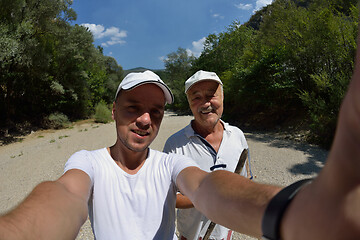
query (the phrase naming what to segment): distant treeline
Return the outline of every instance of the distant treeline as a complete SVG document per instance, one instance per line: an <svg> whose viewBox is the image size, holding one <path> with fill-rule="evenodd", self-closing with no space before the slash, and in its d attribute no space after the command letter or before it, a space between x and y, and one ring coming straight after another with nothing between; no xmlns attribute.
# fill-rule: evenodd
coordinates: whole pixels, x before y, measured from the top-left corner
<svg viewBox="0 0 360 240"><path fill-rule="evenodd" d="M225 116L226 120L239 123L246 123L254 127L273 127L288 124L295 129L304 126L311 130L309 137L313 141L326 147L330 146L334 135L339 108L353 71L359 15L358 0L275 0L272 4L255 13L248 22L241 24L235 20L224 32L217 34L211 34L206 38L204 50L198 58L188 54L185 49L179 47L176 52L170 53L165 61L166 70L163 77L174 91L176 101L171 107L175 110L186 112L189 108L184 93L184 81L196 71L200 69L217 72L224 84L225 102Z"/></svg>
<svg viewBox="0 0 360 240"><path fill-rule="evenodd" d="M89 117L94 111L94 106L98 103L102 102L106 104L112 102L114 93L118 84L123 76L123 71L114 58L103 55L102 48L93 46L94 39L90 31L83 26L69 24L77 18L74 11L70 6L73 0L0 0L0 7L0 127L12 129L19 123L27 123L33 125L41 126L49 120L49 116L60 117L64 116L70 120Z"/></svg>
<svg viewBox="0 0 360 240"><path fill-rule="evenodd" d="M274 0L272 4L256 12L248 22L242 24L236 20L223 32L209 35L206 39L204 48L200 57L190 56L185 49L179 47L176 52L170 53L165 61L165 71L156 71L169 84L175 95L175 103L169 107L179 112L190 112L184 93L184 81L195 72L200 69L216 72L224 82L225 102L225 120L235 123L266 128L290 123L296 128L303 124L311 130L311 140L329 147L334 134L339 107L352 74L355 54L359 12L357 0ZM122 79L124 72L114 58L103 55L102 47L94 47L94 40L90 31L82 26L70 24L76 19L76 14L71 7L72 0L0 0L0 127L10 130L20 123L41 126L51 119L65 117L71 120L86 118L92 115L98 103L107 104L111 103L118 84Z"/></svg>

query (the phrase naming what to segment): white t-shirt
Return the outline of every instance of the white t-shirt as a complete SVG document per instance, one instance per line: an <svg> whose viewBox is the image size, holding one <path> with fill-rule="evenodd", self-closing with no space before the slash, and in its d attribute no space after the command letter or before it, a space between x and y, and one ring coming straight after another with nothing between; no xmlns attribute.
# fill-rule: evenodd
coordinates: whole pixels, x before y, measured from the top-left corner
<svg viewBox="0 0 360 240"><path fill-rule="evenodd" d="M223 138L217 153L206 140L194 132L191 123L170 137L166 142L164 148L164 152L171 153L181 154L191 158L199 165L202 170L209 172L213 170L225 170L233 172L238 164L239 158L243 150L248 148L247 142L243 133L240 129L225 122L221 121L224 127ZM194 208L187 209L178 209L177 214L177 227L180 234L190 240L194 240L204 236L209 225L210 221L204 215ZM227 239L229 233L229 229L217 224L214 229L209 239ZM242 169L241 175L247 176L246 167Z"/></svg>
<svg viewBox="0 0 360 240"><path fill-rule="evenodd" d="M122 170L114 161L111 157L106 148L93 151L88 151L82 150L72 155L67 162L65 166L65 172L71 169L80 169L89 175L92 185L92 192L89 201L89 215L95 238L100 240L121 239L157 239L161 240L170 239L176 239L175 233L175 206L177 189L175 184L177 176L184 168L192 166L197 166L192 160L183 156L174 154L166 154L155 150L149 149L148 156L144 164L136 174L131 175Z"/></svg>

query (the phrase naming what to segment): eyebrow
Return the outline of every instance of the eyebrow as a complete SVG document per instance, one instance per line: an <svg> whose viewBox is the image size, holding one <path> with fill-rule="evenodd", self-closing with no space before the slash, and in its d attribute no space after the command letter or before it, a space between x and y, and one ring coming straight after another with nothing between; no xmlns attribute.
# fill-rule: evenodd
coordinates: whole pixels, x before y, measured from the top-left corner
<svg viewBox="0 0 360 240"><path fill-rule="evenodd" d="M143 101L139 101L134 99L129 98L131 99L128 99L125 101L131 104L143 104ZM154 104L154 107L160 109L165 109L165 101L164 99L164 104Z"/></svg>
<svg viewBox="0 0 360 240"><path fill-rule="evenodd" d="M207 89L206 88L205 93L213 93L217 92L217 88L213 88L215 89ZM188 93L194 95L200 92L200 90L197 90L193 92L189 91L191 92Z"/></svg>

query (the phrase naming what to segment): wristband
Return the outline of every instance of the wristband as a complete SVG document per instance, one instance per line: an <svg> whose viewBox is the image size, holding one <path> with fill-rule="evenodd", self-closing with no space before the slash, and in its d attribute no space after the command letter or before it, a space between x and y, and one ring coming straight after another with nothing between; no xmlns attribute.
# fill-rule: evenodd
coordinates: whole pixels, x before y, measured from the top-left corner
<svg viewBox="0 0 360 240"><path fill-rule="evenodd" d="M303 179L292 184L284 188L278 193L273 197L267 206L262 220L262 224L263 240L280 240L280 226L281 220L286 209L295 196L302 187L311 182L312 179Z"/></svg>

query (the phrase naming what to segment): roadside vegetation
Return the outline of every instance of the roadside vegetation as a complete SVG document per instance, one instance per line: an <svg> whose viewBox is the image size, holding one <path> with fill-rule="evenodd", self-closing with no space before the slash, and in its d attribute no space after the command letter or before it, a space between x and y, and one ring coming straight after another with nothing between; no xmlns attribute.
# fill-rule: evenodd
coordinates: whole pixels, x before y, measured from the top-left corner
<svg viewBox="0 0 360 240"><path fill-rule="evenodd" d="M184 80L200 69L216 72L224 82L225 106L224 118L228 121L246 127L261 129L291 129L295 132L300 131L306 132L306 140L328 148L333 140L339 108L353 71L359 15L358 0L343 1L335 0L275 0L272 4L255 13L247 23L241 23L235 20L225 31L218 34L210 34L206 39L204 49L199 57L191 56L184 48L178 48L177 52L170 53L165 61L166 68L164 77L174 91L176 102L172 105L173 110L181 112L189 112L184 92Z"/></svg>
<svg viewBox="0 0 360 240"><path fill-rule="evenodd" d="M175 52L169 53L165 62L165 70L156 71L173 90L176 100L169 108L179 113L190 113L184 93L184 81L199 69L216 72L224 82L225 102L224 119L243 128L247 127L262 130L276 129L306 132L306 140L328 148L333 140L339 108L353 71L359 14L358 0L343 1L335 0L274 0L272 4L256 12L248 22L242 23L236 20L221 33L208 35L201 55L197 57L190 55L186 49L179 47ZM76 14L71 7L72 0L1 0L0 5L0 120L0 136L36 127L61 128L78 119L94 118L98 123L111 121L110 105L117 87L124 75L124 71L114 58L103 55L101 46L94 46L94 37L87 28L72 23L76 18Z"/></svg>
<svg viewBox="0 0 360 240"><path fill-rule="evenodd" d="M76 14L71 7L72 0L1 0L0 5L0 120L1 135L30 129L36 127L48 127L57 128L66 127L70 121L92 117L95 113L95 107L99 104L107 105L111 103L117 87L123 76L123 70L113 57L104 56L101 46L95 47L93 35L87 28L72 23L76 18ZM103 112L95 114L102 121L106 120L101 114L108 114Z"/></svg>

